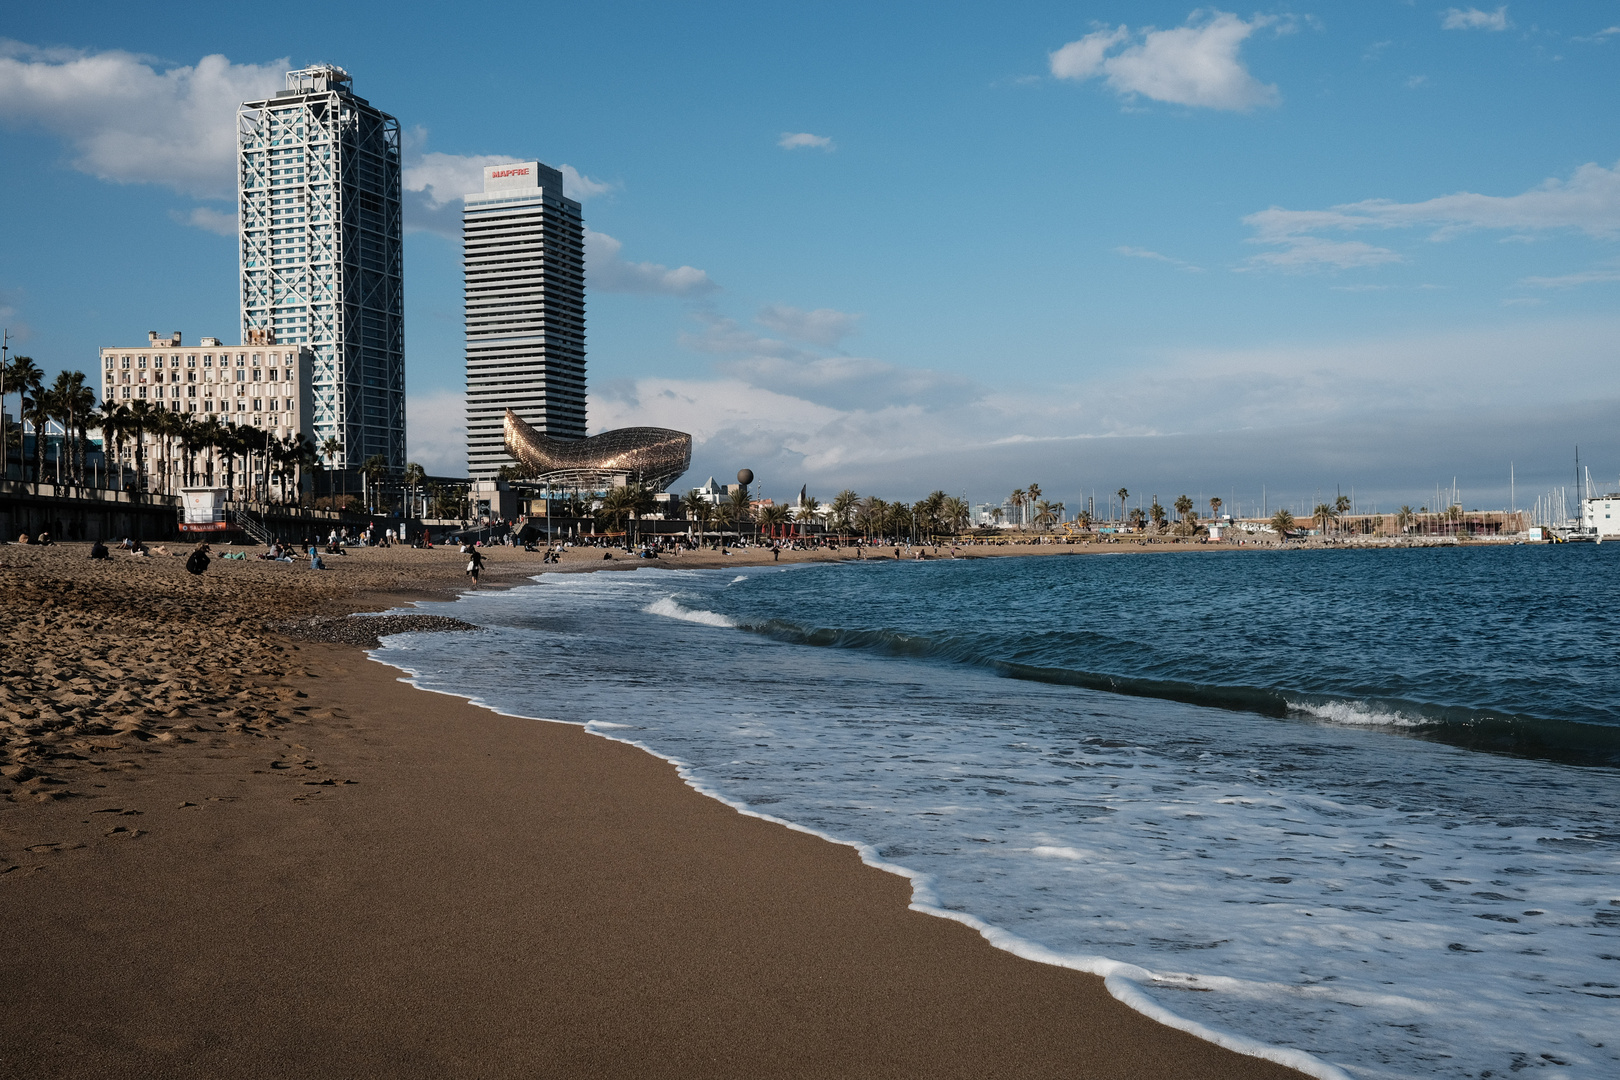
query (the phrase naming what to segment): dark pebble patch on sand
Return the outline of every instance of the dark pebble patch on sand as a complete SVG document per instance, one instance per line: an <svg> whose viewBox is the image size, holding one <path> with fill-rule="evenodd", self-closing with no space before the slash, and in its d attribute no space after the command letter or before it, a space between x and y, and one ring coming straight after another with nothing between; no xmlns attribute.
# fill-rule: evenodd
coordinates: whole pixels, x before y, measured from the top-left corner
<svg viewBox="0 0 1620 1080"><path fill-rule="evenodd" d="M342 617L313 617L289 623L272 624L273 628L301 639L368 648L378 647L382 636L412 632L442 632L473 631L479 628L461 620L445 616L413 614L399 615L357 615Z"/></svg>

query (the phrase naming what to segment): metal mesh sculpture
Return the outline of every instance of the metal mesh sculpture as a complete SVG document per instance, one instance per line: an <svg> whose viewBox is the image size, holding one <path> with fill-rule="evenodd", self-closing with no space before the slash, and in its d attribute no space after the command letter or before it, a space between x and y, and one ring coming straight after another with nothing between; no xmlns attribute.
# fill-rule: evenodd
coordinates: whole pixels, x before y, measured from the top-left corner
<svg viewBox="0 0 1620 1080"><path fill-rule="evenodd" d="M594 490L607 486L622 475L659 493L686 472L691 462L691 435L666 428L635 427L612 430L581 440L558 440L537 431L510 409L505 412L504 435L506 450L520 465L526 476L560 486Z"/></svg>

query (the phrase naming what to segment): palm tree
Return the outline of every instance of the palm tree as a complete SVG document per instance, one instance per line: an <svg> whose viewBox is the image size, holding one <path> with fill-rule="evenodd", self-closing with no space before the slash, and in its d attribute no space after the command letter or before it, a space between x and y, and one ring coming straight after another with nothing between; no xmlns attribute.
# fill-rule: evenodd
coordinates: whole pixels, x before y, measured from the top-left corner
<svg viewBox="0 0 1620 1080"><path fill-rule="evenodd" d="M1285 539L1288 532L1294 528L1295 520L1292 514L1285 509L1279 509L1272 517L1270 521L1273 531L1277 533L1279 539Z"/></svg>
<svg viewBox="0 0 1620 1080"><path fill-rule="evenodd" d="M381 455L374 454L366 458L362 465L361 470L367 489L366 495L364 500L372 513L378 513L376 494L381 476L387 471L386 459Z"/></svg>
<svg viewBox="0 0 1620 1080"><path fill-rule="evenodd" d="M740 540L743 526L751 517L750 497L747 485L738 484L730 492L728 501L731 510L730 521L735 525Z"/></svg>
<svg viewBox="0 0 1620 1080"><path fill-rule="evenodd" d="M1148 512L1155 527L1156 533L1164 530L1168 514L1155 495Z"/></svg>
<svg viewBox="0 0 1620 1080"><path fill-rule="evenodd" d="M1005 514L1004 510L1001 507L997 506L991 508L989 511L992 521L999 525Z"/></svg>
<svg viewBox="0 0 1620 1080"><path fill-rule="evenodd" d="M1209 504L1212 520L1218 520L1220 515L1220 511L1224 501L1218 497L1213 497L1209 499Z"/></svg>
<svg viewBox="0 0 1620 1080"><path fill-rule="evenodd" d="M869 496L862 500L856 513L856 518L867 540L876 535L880 537L888 519L889 503L875 496Z"/></svg>
<svg viewBox="0 0 1620 1080"><path fill-rule="evenodd" d="M18 409L19 421L27 418L25 402L27 395L38 395L43 385L43 371L34 364L32 358L22 355L14 356L9 366L7 377L9 381L6 392L19 395ZM18 436L19 463L22 479L26 480L26 462L23 455L23 433L19 423ZM0 473L9 476L9 445L0 441L0 450L4 455L4 461ZM0 414L4 408L4 395L0 395ZM0 436L5 434L4 429L0 429Z"/></svg>
<svg viewBox="0 0 1620 1080"><path fill-rule="evenodd" d="M971 516L971 510L966 501L959 497L952 496L944 500L940 510L941 520L946 525L953 535L958 534L965 528Z"/></svg>
<svg viewBox="0 0 1620 1080"><path fill-rule="evenodd" d="M107 473L105 484L108 488L112 488L112 479L115 471L119 478L119 488L122 489L121 447L127 410L122 410L111 398L102 401L93 421L94 425L102 434L104 459Z"/></svg>
<svg viewBox="0 0 1620 1080"><path fill-rule="evenodd" d="M1125 509L1125 504L1129 494L1128 490L1124 486L1117 490L1116 495L1121 504L1121 521L1126 517Z"/></svg>
<svg viewBox="0 0 1620 1080"><path fill-rule="evenodd" d="M811 524L817 521L819 516L820 504L818 499L813 496L808 496L801 502L795 519L802 524Z"/></svg>
<svg viewBox="0 0 1620 1080"><path fill-rule="evenodd" d="M778 529L786 525L790 518L790 511L787 506L775 504L760 508L757 517L758 523L767 530L774 538Z"/></svg>
<svg viewBox="0 0 1620 1080"><path fill-rule="evenodd" d="M425 480L426 476L425 470L420 464L413 462L408 462L404 470L403 479L407 488L410 505L405 516L409 517L416 507L417 493Z"/></svg>
<svg viewBox="0 0 1620 1080"><path fill-rule="evenodd" d="M1409 505L1402 505L1395 516L1397 528L1403 534L1409 530L1415 520L1416 514Z"/></svg>
<svg viewBox="0 0 1620 1080"><path fill-rule="evenodd" d="M55 411L54 396L40 379L35 381L22 401L21 416L32 424L35 432L34 456L34 483L36 496L43 477L44 451L47 439L47 427Z"/></svg>
<svg viewBox="0 0 1620 1080"><path fill-rule="evenodd" d="M688 519L699 524L698 546L702 547L703 537L707 523L712 514L712 508L707 500L698 489L692 489L682 500L682 507Z"/></svg>
<svg viewBox="0 0 1620 1080"><path fill-rule="evenodd" d="M610 530L624 529L629 518L633 515L636 502L635 493L628 484L611 488L603 498L600 512L603 520Z"/></svg>
<svg viewBox="0 0 1620 1080"><path fill-rule="evenodd" d="M152 416L150 404L144 400L135 400L129 407L127 419L127 431L133 436L134 452L135 491L147 491L146 450L146 435Z"/></svg>
<svg viewBox="0 0 1620 1080"><path fill-rule="evenodd" d="M1335 520L1341 517L1352 509L1352 502L1350 498L1343 494L1339 494L1336 498L1334 504Z"/></svg>
<svg viewBox="0 0 1620 1080"><path fill-rule="evenodd" d="M1130 527L1137 531L1141 531L1145 529L1147 518L1146 512L1139 506L1130 510L1126 518L1126 520Z"/></svg>
<svg viewBox="0 0 1620 1080"><path fill-rule="evenodd" d="M1090 531L1094 522L1092 512L1088 509L1080 512L1077 516L1076 520L1084 531Z"/></svg>
<svg viewBox="0 0 1620 1080"><path fill-rule="evenodd" d="M327 460L327 470L332 471L336 459L343 451L342 441L335 435L330 435L320 445L320 452ZM344 488L343 495L346 499L346 477L342 482ZM328 497L330 498L331 493L329 488Z"/></svg>
<svg viewBox="0 0 1620 1080"><path fill-rule="evenodd" d="M1016 489L1009 495L1009 502L1012 508L1019 518L1019 524L1023 524L1022 508L1026 497L1026 492L1022 489Z"/></svg>
<svg viewBox="0 0 1620 1080"><path fill-rule="evenodd" d="M1194 504L1191 498L1184 494L1177 497L1173 504L1183 523L1191 524L1193 520L1192 515Z"/></svg>
<svg viewBox="0 0 1620 1080"><path fill-rule="evenodd" d="M1026 500L1027 498L1027 506L1033 509L1042 496L1042 490L1038 484L1032 483L1027 486ZM1026 524L1030 523L1026 520Z"/></svg>
<svg viewBox="0 0 1620 1080"><path fill-rule="evenodd" d="M1328 531L1329 523L1336 519L1337 515L1333 505L1323 502L1317 504L1313 511L1313 518L1318 521L1319 527L1324 534Z"/></svg>
<svg viewBox="0 0 1620 1080"><path fill-rule="evenodd" d="M859 503L859 497L853 490L844 489L835 496L830 506L830 519L841 535L846 536L853 525L854 512Z"/></svg>
<svg viewBox="0 0 1620 1080"><path fill-rule="evenodd" d="M1057 517L1056 508L1054 504L1046 500L1042 500L1034 505L1035 512L1034 523L1038 527L1047 527L1054 523Z"/></svg>

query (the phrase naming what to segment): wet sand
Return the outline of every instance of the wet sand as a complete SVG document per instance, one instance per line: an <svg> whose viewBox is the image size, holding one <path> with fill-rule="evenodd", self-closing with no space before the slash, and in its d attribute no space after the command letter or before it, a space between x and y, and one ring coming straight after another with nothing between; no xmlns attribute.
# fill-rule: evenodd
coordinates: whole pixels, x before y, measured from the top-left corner
<svg viewBox="0 0 1620 1080"><path fill-rule="evenodd" d="M178 558L89 563L84 544L49 549L0 547L0 765L0 1076L648 1076L1277 1077L1298 1075L1155 1024L1110 998L1099 978L1032 963L993 949L968 927L909 911L909 883L861 864L853 850L734 812L684 786L666 762L568 726L498 716L450 697L414 690L352 646L312 640L307 619L397 605L402 596L442 598L465 584L455 551L368 550L330 559L326 575L283 564L217 562L201 580L187 577ZM494 548L485 582L499 586L541 571L539 556ZM668 560L683 567L771 560L758 553ZM599 551L565 558L561 571L603 568Z"/></svg>

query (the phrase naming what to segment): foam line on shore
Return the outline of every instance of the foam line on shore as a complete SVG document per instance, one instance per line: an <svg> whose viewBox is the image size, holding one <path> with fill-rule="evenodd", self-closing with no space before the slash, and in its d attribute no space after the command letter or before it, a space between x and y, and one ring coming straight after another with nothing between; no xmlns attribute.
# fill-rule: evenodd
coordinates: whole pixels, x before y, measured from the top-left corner
<svg viewBox="0 0 1620 1080"><path fill-rule="evenodd" d="M419 672L380 655L383 649L367 650L368 658L406 674L402 681L416 689L456 698L498 715L579 728L592 735L631 746L672 765L681 781L695 792L723 804L738 813L855 850L865 865L907 879L913 888L909 910L962 923L976 930L991 946L1027 960L1102 977L1109 994L1128 1007L1154 1021L1232 1051L1280 1064L1321 1080L1353 1080L1343 1069L1301 1050L1277 1046L1184 1018L1150 998L1138 984L1152 982L1181 983L1200 981L1196 976L1152 972L1140 966L1099 956L1061 954L972 915L942 907L932 888L932 876L883 858L875 848L863 842L847 839L757 810L706 785L683 760L662 753L637 739L613 733L611 729L629 726L546 718L505 711L478 697L422 685ZM712 612L700 613L721 618Z"/></svg>

